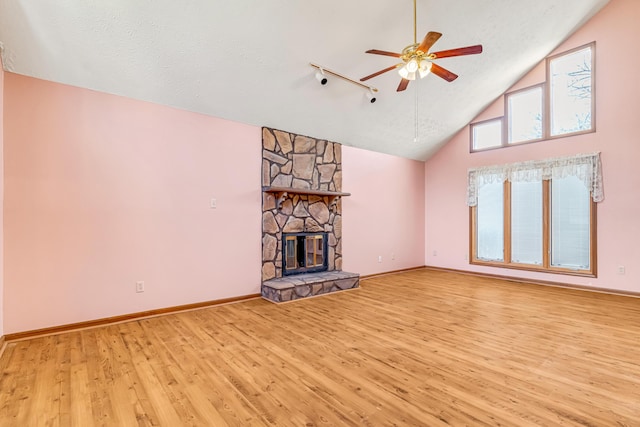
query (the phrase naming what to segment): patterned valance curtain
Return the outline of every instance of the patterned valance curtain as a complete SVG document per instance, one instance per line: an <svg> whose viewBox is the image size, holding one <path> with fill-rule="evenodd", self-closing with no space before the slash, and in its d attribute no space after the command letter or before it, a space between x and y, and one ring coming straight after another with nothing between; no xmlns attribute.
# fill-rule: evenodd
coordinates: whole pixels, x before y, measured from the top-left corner
<svg viewBox="0 0 640 427"><path fill-rule="evenodd" d="M467 206L477 206L478 189L486 184L503 182L507 179L511 182L532 182L555 178L561 178L569 176L574 176L581 180L590 191L593 201L600 202L604 199L600 153L582 154L569 157L565 157L523 162L501 165L487 166L468 169Z"/></svg>

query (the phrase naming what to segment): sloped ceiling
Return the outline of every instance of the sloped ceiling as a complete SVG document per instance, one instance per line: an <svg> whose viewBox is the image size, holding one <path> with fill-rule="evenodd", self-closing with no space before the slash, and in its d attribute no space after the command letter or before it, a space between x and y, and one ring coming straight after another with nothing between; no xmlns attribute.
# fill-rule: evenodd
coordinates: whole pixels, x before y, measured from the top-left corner
<svg viewBox="0 0 640 427"><path fill-rule="evenodd" d="M356 80L397 62L394 58L363 53L372 48L397 52L413 42L413 0L333 0L311 1L289 0L199 0L179 1L157 0L58 0L54 1L0 0L0 39L3 63L6 71L161 104L254 125L267 126L381 152L421 160L429 158L459 130L599 10L609 0L417 0L417 32L419 41L429 30L443 33L433 51L482 43L485 51L479 55L441 59L437 63L461 76L451 84L433 75L411 84L404 93L395 92L400 78L394 70L367 82L379 90L376 104L369 103L362 87L334 78L324 87L315 80L311 61Z"/></svg>

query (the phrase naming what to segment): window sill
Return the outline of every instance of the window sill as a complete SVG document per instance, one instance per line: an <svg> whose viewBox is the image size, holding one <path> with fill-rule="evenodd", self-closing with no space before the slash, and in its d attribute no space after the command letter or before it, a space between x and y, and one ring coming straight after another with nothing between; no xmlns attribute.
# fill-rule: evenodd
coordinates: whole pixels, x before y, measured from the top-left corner
<svg viewBox="0 0 640 427"><path fill-rule="evenodd" d="M475 265L492 267L527 271L545 273L558 274L583 277L597 278L596 270L573 270L565 268L553 267L544 268L546 267L527 264L509 263L497 262L474 259L468 263L471 265Z"/></svg>

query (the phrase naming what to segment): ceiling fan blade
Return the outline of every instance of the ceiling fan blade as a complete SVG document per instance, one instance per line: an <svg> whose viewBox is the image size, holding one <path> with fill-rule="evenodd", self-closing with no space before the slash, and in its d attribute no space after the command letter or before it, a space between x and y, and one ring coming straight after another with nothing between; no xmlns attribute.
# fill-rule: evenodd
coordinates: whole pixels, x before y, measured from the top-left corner
<svg viewBox="0 0 640 427"><path fill-rule="evenodd" d="M430 72L444 79L449 82L450 82L459 77L455 74L434 63L433 62L431 68Z"/></svg>
<svg viewBox="0 0 640 427"><path fill-rule="evenodd" d="M360 81L365 81L382 74L392 70L396 68L402 64L397 64L399 65L394 65L379 71L367 76L360 79Z"/></svg>
<svg viewBox="0 0 640 427"><path fill-rule="evenodd" d="M475 45L471 46L435 52L430 53L436 58L440 58L458 56L474 54L480 54L483 50L482 45Z"/></svg>
<svg viewBox="0 0 640 427"><path fill-rule="evenodd" d="M397 89L397 92L404 91L407 87L409 83L409 80L403 78L400 83Z"/></svg>
<svg viewBox="0 0 640 427"><path fill-rule="evenodd" d="M372 50L368 50L364 53L367 53L381 55L390 56L398 58L402 56L401 55L400 53L396 53L385 51L374 49L370 49Z"/></svg>
<svg viewBox="0 0 640 427"><path fill-rule="evenodd" d="M428 32L425 36L423 40L416 50L424 53L428 52L428 51L432 46L442 35L441 33L435 32Z"/></svg>

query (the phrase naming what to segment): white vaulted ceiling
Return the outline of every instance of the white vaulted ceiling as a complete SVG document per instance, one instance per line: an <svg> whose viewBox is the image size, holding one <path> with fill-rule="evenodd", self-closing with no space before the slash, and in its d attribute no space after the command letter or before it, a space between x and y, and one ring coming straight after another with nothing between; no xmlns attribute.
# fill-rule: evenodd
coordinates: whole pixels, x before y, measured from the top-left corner
<svg viewBox="0 0 640 427"><path fill-rule="evenodd" d="M609 0L417 0L417 29L419 41L428 30L444 34L432 49L436 51L482 43L483 54L438 60L438 64L461 76L451 84L433 75L411 84L404 93L395 92L400 78L394 70L367 82L379 90L377 103L370 104L359 86L334 78L324 87L315 80L310 61L355 79L395 64L396 58L365 54L369 48L398 52L413 41L413 0L333 0L311 1L289 0L187 0L58 0L54 1L0 0L0 39L3 63L6 71L161 104L254 125L270 127L423 161L606 4ZM418 140L414 142L417 94L418 107Z"/></svg>

